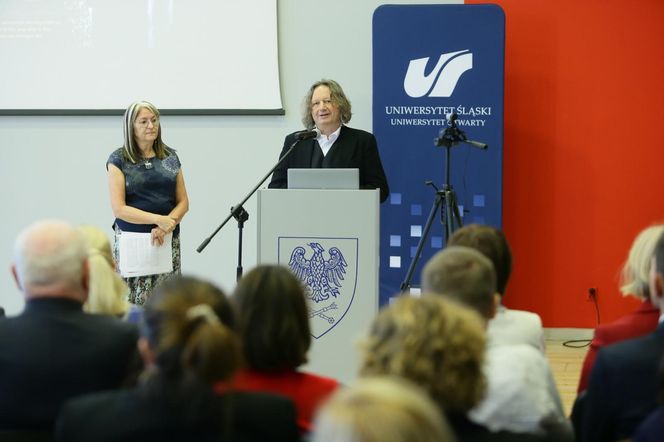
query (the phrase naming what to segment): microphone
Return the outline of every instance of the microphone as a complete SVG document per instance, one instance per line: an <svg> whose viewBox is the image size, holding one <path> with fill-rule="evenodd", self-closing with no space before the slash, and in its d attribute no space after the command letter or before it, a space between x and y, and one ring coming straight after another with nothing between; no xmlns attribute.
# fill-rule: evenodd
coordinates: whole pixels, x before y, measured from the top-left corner
<svg viewBox="0 0 664 442"><path fill-rule="evenodd" d="M296 140L300 141L312 138L316 138L319 136L320 132L317 128L315 128L311 130L306 130L300 131L295 133L295 136Z"/></svg>

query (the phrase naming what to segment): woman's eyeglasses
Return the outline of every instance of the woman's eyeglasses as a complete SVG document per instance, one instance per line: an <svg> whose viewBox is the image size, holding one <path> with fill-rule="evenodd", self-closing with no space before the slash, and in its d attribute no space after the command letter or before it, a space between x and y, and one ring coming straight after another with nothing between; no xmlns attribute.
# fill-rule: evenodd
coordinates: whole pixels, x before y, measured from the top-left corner
<svg viewBox="0 0 664 442"><path fill-rule="evenodd" d="M159 118L153 117L155 118L149 119L143 119L137 120L136 119L135 124L140 127L147 127L151 122L153 126L155 126L159 125Z"/></svg>

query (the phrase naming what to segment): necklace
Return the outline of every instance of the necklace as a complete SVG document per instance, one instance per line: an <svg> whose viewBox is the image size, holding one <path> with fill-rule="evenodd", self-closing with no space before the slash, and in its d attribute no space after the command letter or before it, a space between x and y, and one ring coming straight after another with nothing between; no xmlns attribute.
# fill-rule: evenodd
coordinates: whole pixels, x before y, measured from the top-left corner
<svg viewBox="0 0 664 442"><path fill-rule="evenodd" d="M153 168L152 162L151 161L156 155L155 150L154 152L153 148L150 148L146 150L141 149L141 151L143 162L144 167L149 170ZM150 155L149 157L147 156Z"/></svg>
<svg viewBox="0 0 664 442"><path fill-rule="evenodd" d="M148 158L144 157L143 160L143 164L146 169L152 169L153 166L151 160L155 157L153 156L152 156Z"/></svg>

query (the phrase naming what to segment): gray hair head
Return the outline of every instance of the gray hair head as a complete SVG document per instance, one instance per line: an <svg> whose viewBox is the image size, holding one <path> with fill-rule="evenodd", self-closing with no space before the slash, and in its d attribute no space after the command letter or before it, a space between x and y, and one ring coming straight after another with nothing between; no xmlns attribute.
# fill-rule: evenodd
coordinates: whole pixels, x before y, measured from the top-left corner
<svg viewBox="0 0 664 442"><path fill-rule="evenodd" d="M142 109L148 109L158 120L160 117L160 112L152 103L145 101L138 101L131 104L124 113L123 122L124 143L123 144L125 157L134 164L141 160L142 154L139 147L136 142L135 135L134 124L138 115ZM166 144L162 141L162 133L161 124L159 124L156 141L154 141L153 150L158 158L162 159L171 154L170 150Z"/></svg>
<svg viewBox="0 0 664 442"><path fill-rule="evenodd" d="M87 259L87 248L84 236L70 225L61 221L48 220L35 223L26 228L16 239L14 253L14 265L17 281L28 298L37 293L49 294L53 291L62 292L69 290L75 292L81 290L85 263Z"/></svg>
<svg viewBox="0 0 664 442"><path fill-rule="evenodd" d="M336 81L329 79L321 79L312 85L305 96L302 105L302 122L307 129L311 129L315 127L315 123L311 114L311 100L315 89L320 86L325 86L329 88L331 100L339 107L341 123L345 124L349 122L352 116L351 108L351 104L340 85Z"/></svg>

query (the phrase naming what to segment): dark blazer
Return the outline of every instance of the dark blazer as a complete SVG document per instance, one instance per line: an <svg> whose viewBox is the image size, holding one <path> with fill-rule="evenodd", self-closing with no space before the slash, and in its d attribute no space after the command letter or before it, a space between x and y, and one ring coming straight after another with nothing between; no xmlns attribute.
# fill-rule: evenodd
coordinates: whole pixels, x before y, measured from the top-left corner
<svg viewBox="0 0 664 442"><path fill-rule="evenodd" d="M215 396L209 388L207 392L188 395L183 395L168 387L156 389L143 386L135 389L93 394L72 400L64 406L56 427L55 440L63 442L92 441L98 442L111 441L135 442L154 441L267 441L298 441L295 406L288 398L260 393L229 393ZM221 430L224 425L228 430Z"/></svg>
<svg viewBox="0 0 664 442"><path fill-rule="evenodd" d="M661 442L664 431L664 406L660 406L653 412L640 424L635 433L632 442Z"/></svg>
<svg viewBox="0 0 664 442"><path fill-rule="evenodd" d="M375 137L371 133L342 125L339 136L326 156L327 168L358 168L360 173L360 189L371 189L380 188L380 202L385 201L389 194L389 188L383 167L380 158ZM287 169L292 168L311 168L314 148L318 148L316 139L307 139L299 142L290 156L273 173L269 188L287 188ZM279 158L283 157L295 140L295 132L285 138L284 145Z"/></svg>
<svg viewBox="0 0 664 442"><path fill-rule="evenodd" d="M651 302L648 300L642 303L638 309L612 322L599 325L595 330L593 338L589 349L585 357L577 390L579 393L587 388L588 379L599 349L608 345L647 334L653 332L657 327L660 314L659 309L653 306Z"/></svg>
<svg viewBox="0 0 664 442"><path fill-rule="evenodd" d="M583 413L582 441L611 441L631 438L639 423L657 406L658 380L658 371L664 350L664 326L660 325L652 334L608 346L600 350L591 373L586 395Z"/></svg>
<svg viewBox="0 0 664 442"><path fill-rule="evenodd" d="M51 429L62 403L71 397L86 393L118 387L126 377L128 364L136 355L137 329L114 318L83 313L80 302L64 299L35 299L27 302L25 310L20 316L0 319L0 429Z"/></svg>

